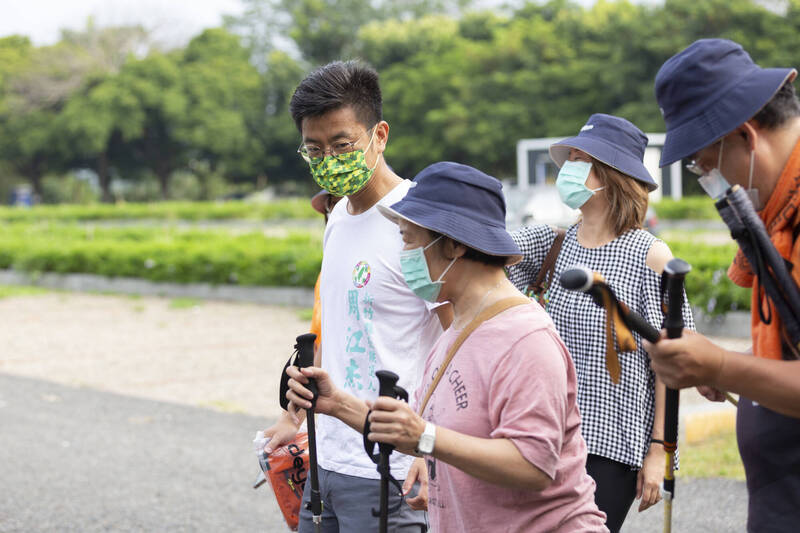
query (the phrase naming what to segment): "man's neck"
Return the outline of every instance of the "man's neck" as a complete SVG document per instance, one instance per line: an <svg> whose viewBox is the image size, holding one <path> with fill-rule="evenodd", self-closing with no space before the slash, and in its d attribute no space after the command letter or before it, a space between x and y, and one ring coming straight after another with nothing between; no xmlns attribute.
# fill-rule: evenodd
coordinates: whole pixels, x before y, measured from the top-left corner
<svg viewBox="0 0 800 533"><path fill-rule="evenodd" d="M382 157L373 175L361 191L348 197L348 213L352 215L358 215L364 213L376 204L387 194L403 181L401 177L397 176L386 164Z"/></svg>
<svg viewBox="0 0 800 533"><path fill-rule="evenodd" d="M770 147L771 156L762 161L756 161L767 166L765 174L771 178L770 189L766 197L771 196L772 192L780 179L792 153L800 140L800 117L795 117L788 123L777 130L766 133Z"/></svg>

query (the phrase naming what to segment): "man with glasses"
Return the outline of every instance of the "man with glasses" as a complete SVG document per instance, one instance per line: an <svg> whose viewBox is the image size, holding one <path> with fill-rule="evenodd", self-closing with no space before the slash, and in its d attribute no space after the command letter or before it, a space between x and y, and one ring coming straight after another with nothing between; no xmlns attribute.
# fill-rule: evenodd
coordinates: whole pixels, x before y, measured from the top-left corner
<svg viewBox="0 0 800 533"><path fill-rule="evenodd" d="M322 343L314 363L329 373L337 386L364 400L375 400L378 391L377 370L391 370L400 376L399 385L410 391L418 387L424 360L436 340L453 316L449 305L437 307L418 298L405 283L400 265L401 236L396 226L378 212L377 205L391 205L402 199L413 183L396 175L382 158L388 139L389 126L382 118L382 100L376 71L365 65L354 61L329 63L313 72L300 83L291 99L290 111L303 138L297 153L306 161L317 184L334 195L344 197L332 210L324 235L320 290ZM380 476L364 449L361 436L334 417L320 416L316 426L320 487L323 500L322 530L326 532L366 532L378 530L378 520L370 510L379 508ZM407 478L423 480L418 493L388 517L390 531L418 533L427 529L425 515L427 475L424 467ZM293 439L298 429L302 411L292 405L265 434L272 438L265 449L269 452ZM406 479L412 457L392 453L391 472L398 479ZM310 487L307 483L300 518L300 532L313 531L310 512L306 508ZM399 502L399 495L391 494L390 507Z"/></svg>
<svg viewBox="0 0 800 533"><path fill-rule="evenodd" d="M795 282L800 282L800 135L800 105L793 84L798 71L790 68L764 69L755 64L741 46L725 39L699 40L667 61L656 76L655 93L667 127L661 167L687 157L691 162L689 169L700 176L700 184L714 198L735 183L745 188L779 253L789 264ZM748 355L725 350L702 336L685 330L682 338L647 345L655 372L669 386L675 388L697 385L707 397L721 401L723 390L740 394L737 421L737 440L745 467L749 496L748 531L794 531L800 522L800 361L788 344L777 312L765 321L758 310L769 305L756 276L740 251L727 273L736 284L753 288L752 313L753 353Z"/></svg>

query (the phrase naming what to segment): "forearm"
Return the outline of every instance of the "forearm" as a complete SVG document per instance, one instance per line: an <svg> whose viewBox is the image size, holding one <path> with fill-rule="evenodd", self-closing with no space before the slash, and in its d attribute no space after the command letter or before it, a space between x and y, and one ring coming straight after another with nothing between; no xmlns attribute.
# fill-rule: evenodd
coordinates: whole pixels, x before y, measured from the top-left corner
<svg viewBox="0 0 800 533"><path fill-rule="evenodd" d="M721 390L738 393L748 399L756 401L763 406L785 415L800 418L800 361L786 361L761 358L724 350L721 367L712 385Z"/></svg>
<svg viewBox="0 0 800 533"><path fill-rule="evenodd" d="M338 391L336 397L336 407L330 414L343 422L358 432L363 433L364 422L369 411L365 402L359 398L344 392Z"/></svg>
<svg viewBox="0 0 800 533"><path fill-rule="evenodd" d="M437 426L436 431L436 438L433 454L435 458L445 462L480 480L497 485L517 489L544 490L552 481L545 473L525 459L514 444L508 439L488 439L475 437Z"/></svg>

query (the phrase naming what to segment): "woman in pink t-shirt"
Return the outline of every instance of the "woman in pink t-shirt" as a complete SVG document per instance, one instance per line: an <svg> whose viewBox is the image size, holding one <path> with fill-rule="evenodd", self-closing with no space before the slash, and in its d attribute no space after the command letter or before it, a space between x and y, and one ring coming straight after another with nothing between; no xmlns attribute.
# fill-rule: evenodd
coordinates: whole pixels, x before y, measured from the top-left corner
<svg viewBox="0 0 800 533"><path fill-rule="evenodd" d="M586 446L580 432L575 371L567 351L546 312L537 304L525 299L506 278L503 267L520 260L520 251L505 229L505 206L500 181L468 166L445 162L428 166L415 179L415 185L402 201L380 211L397 223L405 244L401 254L402 274L413 291L424 300L452 303L455 319L430 352L415 400L422 417L402 401L381 397L370 405L333 387L321 368L292 369L288 397L297 408L308 408L310 394L302 385L310 377L317 379L319 390L316 411L336 416L360 432L371 406L369 440L393 444L398 451L419 457L403 485L406 492L418 480L421 484L420 494L407 502L414 508L428 508L432 529L438 533L472 531L606 532L605 517L594 504L594 482L585 472ZM463 330L485 310L498 310L501 302L507 304L470 333L448 362L448 352Z"/></svg>

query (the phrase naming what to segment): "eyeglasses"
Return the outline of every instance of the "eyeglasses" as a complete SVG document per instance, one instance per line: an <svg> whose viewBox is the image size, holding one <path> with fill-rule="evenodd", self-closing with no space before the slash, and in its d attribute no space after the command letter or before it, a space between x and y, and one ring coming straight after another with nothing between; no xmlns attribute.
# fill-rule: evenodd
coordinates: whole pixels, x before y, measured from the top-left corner
<svg viewBox="0 0 800 533"><path fill-rule="evenodd" d="M707 170L709 171L704 170L702 166L698 164L697 160L693 159L689 163L685 165L685 168L694 174L700 177L707 175L713 169ZM722 139L713 145L719 144L719 149L718 155L717 168L721 167L724 142L724 136Z"/></svg>
<svg viewBox="0 0 800 533"><path fill-rule="evenodd" d="M691 162L685 165L685 168L694 174L700 177L704 176L707 173L695 162L697 161L693 160Z"/></svg>
<svg viewBox="0 0 800 533"><path fill-rule="evenodd" d="M331 157L338 159L342 156L355 150L355 145L368 131L361 135L355 141L343 142L337 142L327 149L323 149L315 145L305 144L301 144L296 152L308 163L319 163L324 159L325 155L329 153Z"/></svg>

